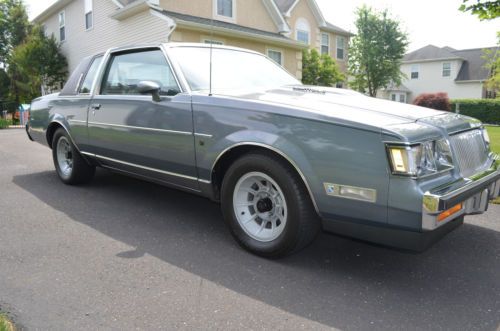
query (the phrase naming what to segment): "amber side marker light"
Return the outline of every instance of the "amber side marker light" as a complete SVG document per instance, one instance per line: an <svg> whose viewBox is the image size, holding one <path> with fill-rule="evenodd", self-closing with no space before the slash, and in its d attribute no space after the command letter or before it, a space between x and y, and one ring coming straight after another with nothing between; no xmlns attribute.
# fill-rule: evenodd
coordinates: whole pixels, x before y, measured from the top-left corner
<svg viewBox="0 0 500 331"><path fill-rule="evenodd" d="M458 212L462 209L462 203L460 203L447 210L443 212L438 215L437 220L439 222L444 220L450 216Z"/></svg>

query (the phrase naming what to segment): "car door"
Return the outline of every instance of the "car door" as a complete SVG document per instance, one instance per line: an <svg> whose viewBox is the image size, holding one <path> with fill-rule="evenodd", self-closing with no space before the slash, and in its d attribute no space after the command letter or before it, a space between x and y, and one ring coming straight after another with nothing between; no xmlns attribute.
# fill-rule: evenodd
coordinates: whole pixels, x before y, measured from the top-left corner
<svg viewBox="0 0 500 331"><path fill-rule="evenodd" d="M151 178L186 188L197 189L197 175L195 161L191 103L191 98L189 94L181 92L179 85L163 52L158 48L144 49L110 53L102 78L100 86L90 102L88 113L88 130L89 152L97 157L104 166L115 169ZM154 101L151 94L144 95L139 92L142 82L156 83L159 87L159 99Z"/></svg>

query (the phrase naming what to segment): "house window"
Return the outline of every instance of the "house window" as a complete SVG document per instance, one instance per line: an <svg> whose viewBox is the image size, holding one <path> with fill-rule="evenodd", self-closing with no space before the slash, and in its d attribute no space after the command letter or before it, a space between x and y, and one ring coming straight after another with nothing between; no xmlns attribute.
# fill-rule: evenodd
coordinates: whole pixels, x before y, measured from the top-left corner
<svg viewBox="0 0 500 331"><path fill-rule="evenodd" d="M338 82L337 84L336 82L336 88L343 88L343 83L342 82Z"/></svg>
<svg viewBox="0 0 500 331"><path fill-rule="evenodd" d="M321 54L329 54L329 42L330 44L329 38L329 34L325 33L322 33L321 38Z"/></svg>
<svg viewBox="0 0 500 331"><path fill-rule="evenodd" d="M343 60L344 58L345 42L345 38L341 36L337 36L337 59Z"/></svg>
<svg viewBox="0 0 500 331"><path fill-rule="evenodd" d="M278 64L281 65L283 64L282 56L282 52L281 51L273 50L269 49L267 52L268 57L270 58Z"/></svg>
<svg viewBox="0 0 500 331"><path fill-rule="evenodd" d="M451 63L443 63L442 70L442 76L445 77L450 77L451 75Z"/></svg>
<svg viewBox="0 0 500 331"><path fill-rule="evenodd" d="M233 0L216 0L216 6L217 4L216 12L218 16L224 16L230 18L234 18L234 4Z"/></svg>
<svg viewBox="0 0 500 331"><path fill-rule="evenodd" d="M62 42L66 40L65 25L65 13L64 11L59 13L59 34L60 42Z"/></svg>
<svg viewBox="0 0 500 331"><path fill-rule="evenodd" d="M411 79L418 79L419 77L419 65L412 65L411 68Z"/></svg>
<svg viewBox="0 0 500 331"><path fill-rule="evenodd" d="M297 19L296 28L296 40L297 40L306 44L310 44L310 28L309 24L307 20L302 18Z"/></svg>
<svg viewBox="0 0 500 331"><path fill-rule="evenodd" d="M93 0L85 0L85 25L87 31L93 27Z"/></svg>
<svg viewBox="0 0 500 331"><path fill-rule="evenodd" d="M396 94L392 93L394 94L391 94L391 99L392 101L396 101Z"/></svg>
<svg viewBox="0 0 500 331"><path fill-rule="evenodd" d="M399 97L399 102L402 103L406 103L406 95L404 94L400 94Z"/></svg>

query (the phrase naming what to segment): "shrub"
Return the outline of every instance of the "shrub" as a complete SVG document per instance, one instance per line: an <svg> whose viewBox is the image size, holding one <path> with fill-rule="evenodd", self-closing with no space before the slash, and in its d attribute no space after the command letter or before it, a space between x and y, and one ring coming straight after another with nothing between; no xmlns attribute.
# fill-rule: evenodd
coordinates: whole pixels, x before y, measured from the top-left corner
<svg viewBox="0 0 500 331"><path fill-rule="evenodd" d="M438 110L447 111L451 111L450 101L448 97L447 93L439 93L425 93L421 94L412 102L416 105L433 109Z"/></svg>
<svg viewBox="0 0 500 331"><path fill-rule="evenodd" d="M456 111L457 104L459 104L459 113L468 116L476 118L487 124L500 124L500 99L457 99L451 101L452 109L454 111Z"/></svg>
<svg viewBox="0 0 500 331"><path fill-rule="evenodd" d="M9 127L10 124L11 126L11 121L9 120L4 119L0 118L0 129L4 129Z"/></svg>

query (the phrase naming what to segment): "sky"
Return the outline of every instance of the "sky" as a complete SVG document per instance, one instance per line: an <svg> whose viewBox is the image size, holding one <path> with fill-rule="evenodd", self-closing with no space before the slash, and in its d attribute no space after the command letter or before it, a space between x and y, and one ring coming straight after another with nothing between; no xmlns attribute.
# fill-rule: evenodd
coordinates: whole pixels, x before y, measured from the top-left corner
<svg viewBox="0 0 500 331"><path fill-rule="evenodd" d="M477 17L467 13L463 13L458 10L462 0L420 0L416 1L404 0L316 0L326 19L333 24L355 33L355 10L364 3L377 10L387 9L393 18L399 20L404 31L408 32L410 44L407 51L412 51L430 44L441 47L448 46L457 49L479 48L495 46L497 42L496 31L500 31L500 18L490 21L480 21ZM54 0L24 0L28 7L30 19L34 17L56 1ZM195 0L182 0L186 1L197 1Z"/></svg>

